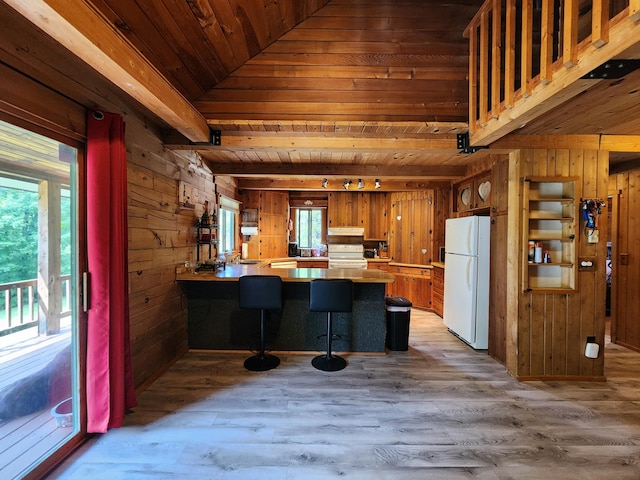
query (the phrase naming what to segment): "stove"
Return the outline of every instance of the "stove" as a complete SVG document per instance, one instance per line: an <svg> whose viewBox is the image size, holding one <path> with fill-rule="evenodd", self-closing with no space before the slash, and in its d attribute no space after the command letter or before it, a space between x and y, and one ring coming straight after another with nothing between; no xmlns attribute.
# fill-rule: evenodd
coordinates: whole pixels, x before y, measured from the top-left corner
<svg viewBox="0 0 640 480"><path fill-rule="evenodd" d="M354 227L347 227L343 228L332 228L328 230L328 268L333 269L337 268L348 269L367 269L368 264L364 256L363 236L364 232L364 228Z"/></svg>

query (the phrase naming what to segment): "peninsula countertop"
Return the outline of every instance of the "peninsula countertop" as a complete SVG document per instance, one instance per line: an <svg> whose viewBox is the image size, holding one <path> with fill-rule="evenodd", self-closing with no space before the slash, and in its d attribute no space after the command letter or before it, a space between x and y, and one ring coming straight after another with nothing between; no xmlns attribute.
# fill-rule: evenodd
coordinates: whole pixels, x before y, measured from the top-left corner
<svg viewBox="0 0 640 480"><path fill-rule="evenodd" d="M176 279L180 281L199 281L203 282L220 281L237 281L242 275L276 275L281 277L284 282L294 282L307 283L315 279L349 279L356 283L375 283L384 284L394 282L395 278L392 274L378 270L356 269L299 268L278 268L262 267L258 265L244 264L227 264L225 268L214 271L203 271L191 273L183 267L178 268Z"/></svg>

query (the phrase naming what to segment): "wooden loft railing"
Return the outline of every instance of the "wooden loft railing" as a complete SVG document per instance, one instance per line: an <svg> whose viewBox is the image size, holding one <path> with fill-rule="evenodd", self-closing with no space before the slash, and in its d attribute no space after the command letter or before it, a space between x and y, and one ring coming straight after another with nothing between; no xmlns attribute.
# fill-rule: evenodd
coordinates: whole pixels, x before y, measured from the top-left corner
<svg viewBox="0 0 640 480"><path fill-rule="evenodd" d="M470 112L469 118L470 144L476 146L488 145L592 86L599 80L581 78L604 63L619 56L640 41L640 0L487 0L467 27L464 33L470 44L469 98Z"/></svg>

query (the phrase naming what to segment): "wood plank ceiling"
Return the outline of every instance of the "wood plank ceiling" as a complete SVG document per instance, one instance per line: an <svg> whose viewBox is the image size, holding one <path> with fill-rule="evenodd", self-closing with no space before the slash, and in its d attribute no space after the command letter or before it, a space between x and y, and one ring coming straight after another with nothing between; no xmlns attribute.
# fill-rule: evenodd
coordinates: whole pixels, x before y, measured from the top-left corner
<svg viewBox="0 0 640 480"><path fill-rule="evenodd" d="M459 154L455 135L468 131L468 40L461 36L470 19L476 14L483 0L110 0L29 1L5 0L9 6L78 56L61 61L60 46L52 48L49 55L42 49L29 50L40 59L27 66L28 71L47 65L46 78L63 80L57 85L60 91L86 105L106 91L96 81L78 82L77 63L81 59L143 106L143 112L156 116L161 127L165 127L167 148L197 150L217 175L235 176L239 188L319 189L321 177L330 178L330 188L342 189L342 178L363 178L368 188L379 177L386 191L440 186L464 175L492 153L502 152L494 146L471 155ZM602 81L552 113L521 128L517 135L542 136L556 134L634 134L640 130L640 76L635 72L622 80ZM19 65L25 66L24 45L0 37L0 48ZM221 131L221 146L194 145L187 139L206 138L207 127ZM83 54L85 46L112 61L104 71L95 62L96 55ZM25 28L6 24L16 38ZM510 140L508 147L521 146L518 140ZM638 58L636 51L627 58Z"/></svg>
<svg viewBox="0 0 640 480"><path fill-rule="evenodd" d="M199 147L200 155L209 161L215 173L236 176L240 188L319 188L321 177L341 179L346 176L403 180L395 186L409 188L463 176L468 156L457 153L456 134L466 131L468 114L468 43L461 34L483 1L467 0L452 2L428 0L214 0L165 0L153 6L146 0L96 0L97 7L123 34L203 115L212 129L222 131L221 147ZM176 147L194 148L183 138L168 138Z"/></svg>

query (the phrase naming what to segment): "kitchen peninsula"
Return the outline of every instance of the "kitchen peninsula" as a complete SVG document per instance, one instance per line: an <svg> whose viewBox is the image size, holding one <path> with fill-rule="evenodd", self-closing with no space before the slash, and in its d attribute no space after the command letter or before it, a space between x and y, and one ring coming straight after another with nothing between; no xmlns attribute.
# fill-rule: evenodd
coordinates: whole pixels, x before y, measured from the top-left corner
<svg viewBox="0 0 640 480"><path fill-rule="evenodd" d="M190 349L243 350L258 348L259 312L240 309L238 305L238 278L243 275L279 275L283 281L283 310L268 312L267 331L267 345L270 350L287 351L323 351L327 340L321 337L326 331L326 313L309 312L309 283L315 279L339 278L352 280L354 288L353 311L349 313L337 313L333 315L334 334L341 336L333 342L335 352L384 352L386 335L385 285L394 281L394 275L377 270L306 268L272 268L260 265L229 264L222 270L192 273L179 269L177 279L188 299L188 340Z"/></svg>

